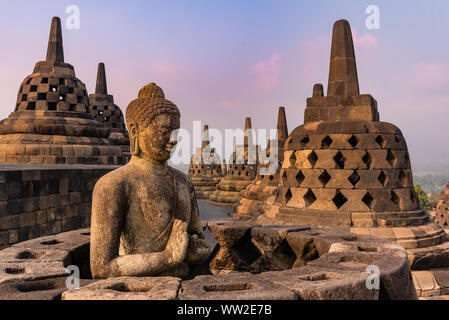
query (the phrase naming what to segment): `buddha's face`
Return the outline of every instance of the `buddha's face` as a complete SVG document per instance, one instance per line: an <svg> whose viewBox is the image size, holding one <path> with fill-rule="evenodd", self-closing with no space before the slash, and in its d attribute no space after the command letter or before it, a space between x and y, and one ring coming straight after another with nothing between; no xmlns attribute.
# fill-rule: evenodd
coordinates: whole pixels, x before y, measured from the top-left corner
<svg viewBox="0 0 449 320"><path fill-rule="evenodd" d="M176 145L176 141L171 139L172 132L180 127L180 116L173 114L161 114L156 116L152 122L146 128L141 128L131 129L131 135L137 134L137 137L140 151L138 156L147 160L154 160L158 162L166 162L170 157L172 149Z"/></svg>

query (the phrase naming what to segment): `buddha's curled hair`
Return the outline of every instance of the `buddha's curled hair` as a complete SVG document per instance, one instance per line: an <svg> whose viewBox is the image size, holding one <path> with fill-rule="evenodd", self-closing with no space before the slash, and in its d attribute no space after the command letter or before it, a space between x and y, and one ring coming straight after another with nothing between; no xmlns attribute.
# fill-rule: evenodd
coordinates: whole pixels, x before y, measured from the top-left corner
<svg viewBox="0 0 449 320"><path fill-rule="evenodd" d="M154 83L149 83L139 91L138 98L130 102L126 110L126 117L127 127L132 122L137 123L139 127L146 128L158 114L175 114L180 116L179 110L175 104L170 101L165 99L164 91Z"/></svg>

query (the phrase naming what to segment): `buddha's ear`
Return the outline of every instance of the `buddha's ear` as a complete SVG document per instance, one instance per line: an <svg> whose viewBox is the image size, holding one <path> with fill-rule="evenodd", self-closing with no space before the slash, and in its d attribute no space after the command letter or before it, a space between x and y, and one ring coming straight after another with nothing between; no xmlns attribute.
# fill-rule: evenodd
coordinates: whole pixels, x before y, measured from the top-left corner
<svg viewBox="0 0 449 320"><path fill-rule="evenodd" d="M137 123L134 122L130 122L129 125L129 133L134 136L136 136L137 135L138 127Z"/></svg>
<svg viewBox="0 0 449 320"><path fill-rule="evenodd" d="M133 122L132 121L129 125L130 143L130 151L133 156L138 156L140 153L140 149L138 133L138 127L137 123Z"/></svg>

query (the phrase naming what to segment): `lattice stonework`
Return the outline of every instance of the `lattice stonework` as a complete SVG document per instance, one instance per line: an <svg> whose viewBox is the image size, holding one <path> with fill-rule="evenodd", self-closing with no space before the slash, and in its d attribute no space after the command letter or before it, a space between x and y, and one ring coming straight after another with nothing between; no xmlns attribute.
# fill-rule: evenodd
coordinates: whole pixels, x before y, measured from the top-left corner
<svg viewBox="0 0 449 320"><path fill-rule="evenodd" d="M122 112L118 106L113 104L107 105L94 105L90 107L90 111L93 117L98 121L103 124L103 126L107 128L122 129L126 129L125 124L124 117Z"/></svg>
<svg viewBox="0 0 449 320"><path fill-rule="evenodd" d="M441 226L446 229L448 229L449 227L449 182L446 187L446 190L440 196L437 203L435 221Z"/></svg>
<svg viewBox="0 0 449 320"><path fill-rule="evenodd" d="M233 153L227 166L227 175L217 184L215 192L210 195L209 199L214 202L219 203L223 203L231 205L239 200L240 192L246 188L256 177L258 168L258 154L259 146L249 146L238 146Z"/></svg>
<svg viewBox="0 0 449 320"><path fill-rule="evenodd" d="M89 99L84 83L76 77L74 66L64 62L61 22L59 18L53 17L51 27L46 60L36 63L32 74L26 77L20 86L14 111L7 118L0 121L0 163L43 164L72 164L115 165L124 163L121 148L113 145L109 138L111 130L105 128L93 118L89 111Z"/></svg>
<svg viewBox="0 0 449 320"><path fill-rule="evenodd" d="M414 189L409 155L406 142L400 130L391 123L381 122L376 100L370 94L360 94L354 48L349 23L345 20L339 20L334 24L327 92L325 97L323 85L318 83L313 86L313 95L307 99L303 124L294 129L286 141L280 184L276 194L265 201L263 207L265 219L277 219L273 223L284 222L330 228L345 229L355 233L366 234L397 242L410 251L408 258L412 268L431 267L436 260L430 261L435 257L434 252L449 252L449 244L443 229L436 223L432 222L426 210L421 209Z"/></svg>
<svg viewBox="0 0 449 320"><path fill-rule="evenodd" d="M212 164L208 165L204 164L192 164L189 169L189 174L192 176L204 176L209 175L207 176L212 176L216 174L220 174L221 170L221 164Z"/></svg>
<svg viewBox="0 0 449 320"><path fill-rule="evenodd" d="M367 211L407 211L417 209L417 199L414 190L409 156L403 136L395 126L389 125L389 130L352 134L339 133L317 134L300 134L292 136L287 140L284 162L281 171L281 179L279 192L275 201L279 204L285 204L292 207L324 210L354 212Z"/></svg>
<svg viewBox="0 0 449 320"><path fill-rule="evenodd" d="M268 141L267 149L262 152L259 162L256 179L240 192L240 198L238 202L233 205L232 217L235 218L247 219L263 213L263 202L265 198L273 195L277 189L280 181L280 172L282 167L284 152L284 146L288 136L287 121L284 107L279 107L278 113L277 130L277 137ZM276 170L272 173L273 165L277 164Z"/></svg>
<svg viewBox="0 0 449 320"><path fill-rule="evenodd" d="M197 152L192 156L191 161L189 168L188 175L194 185L195 191L197 198L204 199L208 199L211 194L216 190L216 186L220 181L222 177L222 173L221 162L220 157L216 154L214 149L210 149L210 157L209 161L204 161L203 156L204 148L198 148Z"/></svg>
<svg viewBox="0 0 449 320"><path fill-rule="evenodd" d="M37 76L34 74L27 77L22 83L19 90L15 111L37 110L56 111L65 111L88 112L88 95L84 84L76 78L72 77L68 78L64 77L55 77L54 73L50 74L41 73Z"/></svg>

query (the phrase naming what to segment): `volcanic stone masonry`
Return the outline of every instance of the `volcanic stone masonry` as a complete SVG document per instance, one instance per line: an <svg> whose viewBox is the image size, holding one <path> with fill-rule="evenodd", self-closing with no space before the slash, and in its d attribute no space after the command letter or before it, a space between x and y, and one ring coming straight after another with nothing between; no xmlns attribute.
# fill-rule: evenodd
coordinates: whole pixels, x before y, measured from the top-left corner
<svg viewBox="0 0 449 320"><path fill-rule="evenodd" d="M222 175L225 176L227 175L227 168L226 161L227 160L223 159L222 164Z"/></svg>
<svg viewBox="0 0 449 320"><path fill-rule="evenodd" d="M60 165L39 167L35 166L25 167L21 165L2 165L0 173L0 249L16 243L38 237L51 235L83 227L90 226L92 191L97 180L111 170L111 166L99 166L73 165L69 167Z"/></svg>
<svg viewBox="0 0 449 320"><path fill-rule="evenodd" d="M89 94L89 110L92 116L106 128L111 130L111 134L109 136L109 140L111 141L121 149L126 162L128 162L131 157L129 136L126 127L123 114L119 106L114 103L114 99L112 95L108 94L105 70L105 66L104 63L99 63L98 68L95 94Z"/></svg>
<svg viewBox="0 0 449 320"><path fill-rule="evenodd" d="M36 63L33 74L25 79L20 87L15 111L6 119L0 122L0 247L4 247L29 239L54 234L90 225L91 196L94 185L101 176L114 169L123 161L121 150L107 139L110 131L92 117L88 110L88 99L85 86L75 75L73 66L64 62L61 23L58 17L52 18L46 61Z"/></svg>
<svg viewBox="0 0 449 320"><path fill-rule="evenodd" d="M210 272L205 272L191 280L173 276L153 277L118 277L102 280L93 280L89 268L90 229L81 229L19 243L0 252L0 300L106 300L152 300L156 299L203 300L213 299L224 300L286 300L381 300L416 299L405 250L397 244L369 236L352 234L340 231L329 231L304 227L263 227L259 225L229 221L217 221L206 225L220 245L211 254ZM79 265L81 281L79 289L68 290L66 284L67 276L66 265ZM374 264L380 268L379 289L369 289L366 285L366 267Z"/></svg>
<svg viewBox="0 0 449 320"><path fill-rule="evenodd" d="M0 122L0 163L49 164L109 164L114 165L123 163L121 151L119 147L112 144L108 139L110 131L92 117L88 109L88 96L84 83L76 78L73 66L64 62L61 23L57 16L52 19L46 60L36 63L33 73L25 78L19 89L15 110L10 114L8 118Z"/></svg>
<svg viewBox="0 0 449 320"><path fill-rule="evenodd" d="M194 186L196 195L198 199L208 199L211 194L216 190L216 186L222 178L221 165L221 158L215 153L215 149L210 147L209 143L208 125L205 125L203 131L202 146L196 150L196 153L192 156L188 174ZM205 158L204 155L208 155Z"/></svg>
<svg viewBox="0 0 449 320"><path fill-rule="evenodd" d="M345 19L335 22L333 31L328 90L328 95L323 97L323 87L320 83L314 86L313 97L308 99L305 111L305 123L294 130L286 141L280 184L276 195L269 198L264 205L265 218L273 218L286 223L343 229L360 234L368 234L397 242L408 250L411 268L420 269L449 266L449 244L447 236L441 227L430 220L426 211L419 208L414 188L410 161L406 143L400 130L390 123L380 122L376 100L369 94L360 95L353 44L349 23Z"/></svg>
<svg viewBox="0 0 449 320"><path fill-rule="evenodd" d="M435 221L440 224L443 228L448 229L449 229L449 183L448 183L444 192L442 192L438 199L437 207L436 208Z"/></svg>
<svg viewBox="0 0 449 320"><path fill-rule="evenodd" d="M245 120L245 129L244 144L236 146L235 150L231 156L227 166L227 173L216 187L216 191L210 195L209 199L212 204L226 206L230 206L239 200L240 191L244 190L256 177L257 173L259 145L253 145L252 134L251 120L248 116Z"/></svg>
<svg viewBox="0 0 449 320"><path fill-rule="evenodd" d="M278 112L277 133L277 150L271 150L271 144L269 139L266 153L267 157L275 157L278 161L278 166L274 174L266 175L260 175L260 169L269 165L269 160L264 164L259 163L259 166L256 179L244 190L242 190L240 194L241 196L238 203L234 204L232 217L237 218L248 218L260 213L261 213L261 206L265 197L272 194L276 190L279 183L280 174L280 170L282 166L284 151L284 145L288 135L286 116L284 107L280 107Z"/></svg>

